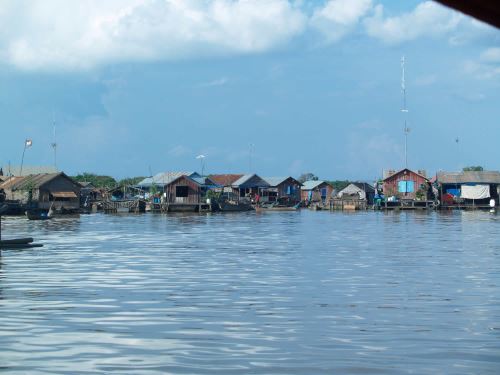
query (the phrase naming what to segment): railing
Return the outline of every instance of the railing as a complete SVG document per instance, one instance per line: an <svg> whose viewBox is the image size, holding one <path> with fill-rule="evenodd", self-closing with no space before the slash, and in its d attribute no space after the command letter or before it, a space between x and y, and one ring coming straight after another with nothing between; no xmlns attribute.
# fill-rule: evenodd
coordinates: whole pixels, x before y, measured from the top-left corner
<svg viewBox="0 0 500 375"><path fill-rule="evenodd" d="M330 209L333 210L366 210L368 206L366 200L356 199L347 199L335 198L331 200L330 201Z"/></svg>
<svg viewBox="0 0 500 375"><path fill-rule="evenodd" d="M105 213L137 213L145 211L145 202L142 200L136 199L134 200L121 200L113 201L107 200L102 202L103 209Z"/></svg>

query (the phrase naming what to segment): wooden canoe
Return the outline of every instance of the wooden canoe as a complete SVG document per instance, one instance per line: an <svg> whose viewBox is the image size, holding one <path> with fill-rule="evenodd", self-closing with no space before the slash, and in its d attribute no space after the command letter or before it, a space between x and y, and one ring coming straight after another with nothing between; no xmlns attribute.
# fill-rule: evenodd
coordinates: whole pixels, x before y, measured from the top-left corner
<svg viewBox="0 0 500 375"><path fill-rule="evenodd" d="M10 243L6 244L0 243L0 249L23 249L28 248L43 247L43 244L27 243Z"/></svg>
<svg viewBox="0 0 500 375"><path fill-rule="evenodd" d="M0 240L0 244L6 245L9 244L26 244L31 243L35 240L32 238L19 238L15 239L8 239Z"/></svg>

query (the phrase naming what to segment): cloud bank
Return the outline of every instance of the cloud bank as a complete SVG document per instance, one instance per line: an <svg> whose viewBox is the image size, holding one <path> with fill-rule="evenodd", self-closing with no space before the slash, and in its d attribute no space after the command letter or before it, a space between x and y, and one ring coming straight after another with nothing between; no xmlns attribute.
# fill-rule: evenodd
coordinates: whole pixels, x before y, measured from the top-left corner
<svg viewBox="0 0 500 375"><path fill-rule="evenodd" d="M261 53L285 46L295 38L312 30L321 36L326 43L335 43L356 30L390 45L424 37L449 35L458 29L466 17L430 1L425 1L408 13L386 16L384 6L369 0L331 0L320 3L311 9L306 9L303 2L294 0L82 0L77 1L57 0L3 0L0 4L0 57L3 63L24 70L41 71L68 70L86 70L114 63L173 60L200 57Z"/></svg>
<svg viewBox="0 0 500 375"><path fill-rule="evenodd" d="M34 70L49 67L78 70L120 61L148 61L176 59L204 55L262 52L278 46L303 31L305 22L304 15L285 0L263 0L241 1L217 0L204 2L193 0L80 0L76 2L64 0L8 0L0 3L0 41L5 60L22 69Z"/></svg>

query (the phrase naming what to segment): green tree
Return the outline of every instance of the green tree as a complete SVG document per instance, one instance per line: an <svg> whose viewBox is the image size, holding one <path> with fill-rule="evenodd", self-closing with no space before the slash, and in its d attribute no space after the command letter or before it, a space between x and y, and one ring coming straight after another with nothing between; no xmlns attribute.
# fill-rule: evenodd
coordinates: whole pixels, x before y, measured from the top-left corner
<svg viewBox="0 0 500 375"><path fill-rule="evenodd" d="M98 175L91 173L85 172L71 177L75 180L79 182L89 182L93 185L98 188L112 188L117 186L117 182L113 177L102 175Z"/></svg>
<svg viewBox="0 0 500 375"><path fill-rule="evenodd" d="M122 179L118 181L118 185L121 186L131 186L136 185L146 177L142 177L136 176L138 177L131 177Z"/></svg>
<svg viewBox="0 0 500 375"><path fill-rule="evenodd" d="M482 166L467 166L469 167L464 167L463 170L464 172L469 171L482 171L484 170Z"/></svg>
<svg viewBox="0 0 500 375"><path fill-rule="evenodd" d="M350 181L346 180L335 180L331 181L326 181L331 184L336 191L339 191L343 189L349 185L350 183Z"/></svg>
<svg viewBox="0 0 500 375"><path fill-rule="evenodd" d="M310 172L305 173L301 174L299 178L298 179L299 182L303 183L306 181L312 181L310 180L317 181L318 179L318 177L312 173Z"/></svg>

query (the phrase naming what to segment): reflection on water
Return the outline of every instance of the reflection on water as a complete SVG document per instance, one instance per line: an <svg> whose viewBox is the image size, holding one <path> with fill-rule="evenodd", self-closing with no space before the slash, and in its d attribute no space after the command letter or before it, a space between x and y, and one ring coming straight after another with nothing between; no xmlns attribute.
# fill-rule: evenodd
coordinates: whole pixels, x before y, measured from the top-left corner
<svg viewBox="0 0 500 375"><path fill-rule="evenodd" d="M256 214L246 213L223 215L92 215L74 219L31 222L23 218L3 219L3 235L32 236L45 247L20 251L4 251L0 261L0 372L20 374L116 373L153 374L175 373L190 374L317 374L321 373L372 374L411 373L496 374L500 364L500 228L497 216L482 212L419 213L373 212L350 214L305 211Z"/></svg>

